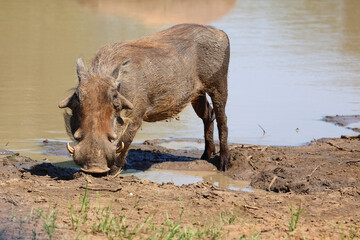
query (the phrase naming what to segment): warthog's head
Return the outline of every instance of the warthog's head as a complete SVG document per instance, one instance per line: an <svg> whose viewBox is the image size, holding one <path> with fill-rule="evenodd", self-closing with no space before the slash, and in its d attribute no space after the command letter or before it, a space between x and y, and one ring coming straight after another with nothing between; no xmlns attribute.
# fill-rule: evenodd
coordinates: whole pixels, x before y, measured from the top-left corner
<svg viewBox="0 0 360 240"><path fill-rule="evenodd" d="M119 141L115 130L124 123L120 115L121 111L125 109L132 109L133 105L123 96L119 93L120 87L118 83L118 79L122 73L122 69L130 62L126 61L117 68L116 68L111 76L104 76L86 71L83 61L80 57L77 62L77 73L79 81L78 85L74 93L59 103L59 108L70 108L73 112L64 114L68 132L77 143L73 148L67 143L67 148L69 152L73 157L75 163L80 166L83 171L91 173L105 173L109 171L110 167L114 165L116 159L119 155L124 146L123 142Z"/></svg>

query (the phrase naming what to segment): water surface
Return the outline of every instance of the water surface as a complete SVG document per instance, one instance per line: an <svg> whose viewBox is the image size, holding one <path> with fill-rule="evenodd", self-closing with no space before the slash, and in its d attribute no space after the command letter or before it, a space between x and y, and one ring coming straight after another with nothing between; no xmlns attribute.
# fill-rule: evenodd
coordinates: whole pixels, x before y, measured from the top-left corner
<svg viewBox="0 0 360 240"><path fill-rule="evenodd" d="M250 186L250 182L235 180L231 178L220 173L203 171L190 171L160 170L136 171L131 170L127 170L120 174L125 175L133 175L141 179L144 179L159 183L164 183L171 182L175 185L180 186L184 184L191 184L203 181L225 189L238 191L255 192ZM260 190L256 190L257 192L261 192Z"/></svg>
<svg viewBox="0 0 360 240"><path fill-rule="evenodd" d="M88 63L99 48L105 44L139 38L180 22L195 22L211 24L227 32L231 42L231 57L229 79L229 99L227 107L229 126L229 140L235 143L283 145L299 145L319 137L337 137L341 134L353 134L349 130L320 121L323 116L339 114L351 115L359 113L360 80L360 2L356 0L333 1L317 0L282 1L278 0L233 0L223 1L211 0L193 4L189 1L133 1L127 6L128 1L35 0L30 3L24 0L2 1L0 11L0 47L0 147L31 154L39 158L45 158L44 153L48 152L42 143L45 138L62 144L69 140L65 132L61 110L57 108L58 102L68 95L70 89L76 85L75 61L81 55ZM189 106L180 116L180 121L174 120L152 124L144 124L134 141L161 138L203 138L202 122Z"/></svg>

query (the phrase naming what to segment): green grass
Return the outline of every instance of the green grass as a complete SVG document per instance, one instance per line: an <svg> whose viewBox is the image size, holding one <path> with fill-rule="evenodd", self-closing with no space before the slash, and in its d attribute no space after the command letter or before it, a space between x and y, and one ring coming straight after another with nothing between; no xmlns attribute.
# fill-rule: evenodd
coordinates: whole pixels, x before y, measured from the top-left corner
<svg viewBox="0 0 360 240"><path fill-rule="evenodd" d="M247 236L244 234L238 239L242 240L252 240L261 239L260 232L256 232L256 224L253 228L253 229L250 235Z"/></svg>
<svg viewBox="0 0 360 240"><path fill-rule="evenodd" d="M111 201L109 206L102 209L100 203L100 199L99 194L97 191L98 205L98 222L93 224L93 233L100 232L106 233L110 231L112 226L113 226L115 219L112 215L111 212L112 203Z"/></svg>
<svg viewBox="0 0 360 240"><path fill-rule="evenodd" d="M185 210L182 204L181 198L179 195L179 211L178 216L174 221L170 218L168 213L165 214L163 223L156 224L152 221L155 215L151 214L144 220L132 227L126 223L126 217L124 214L120 215L115 215L112 210L112 201L110 201L109 205L104 207L100 205L100 197L99 192L96 192L97 196L97 209L95 218L93 218L92 222L87 222L87 215L90 208L90 201L87 196L88 192L86 187L84 194L80 195L78 208L70 204L70 218L73 230L78 230L80 225L86 223L86 226L91 226L92 234L104 234L109 239L137 239L146 237L146 239L162 239L166 240L175 239L221 239L225 237L221 230L223 226L235 224L238 219L238 215L233 212L221 212L217 218L204 226L200 227L195 225L187 224L183 223L182 218ZM135 202L134 208L139 207L139 202ZM254 237L248 237L240 239L257 239ZM76 239L80 237L81 232L78 232ZM260 234L252 234L257 237Z"/></svg>
<svg viewBox="0 0 360 240"><path fill-rule="evenodd" d="M302 212L301 203L295 213L292 205L291 203L290 210L290 214L291 214L290 218L289 227L289 233L294 232L297 227L298 222L300 218L300 216Z"/></svg>
<svg viewBox="0 0 360 240"><path fill-rule="evenodd" d="M14 207L12 206L11 210L11 214L9 218L9 219L11 222L15 222L16 220L15 212L14 211Z"/></svg>
<svg viewBox="0 0 360 240"><path fill-rule="evenodd" d="M345 233L345 229L344 231L342 224L340 227L341 235L341 239L344 240L349 240L360 239L360 230L359 226L357 231L356 228L357 227L351 226L348 230L348 234Z"/></svg>
<svg viewBox="0 0 360 240"><path fill-rule="evenodd" d="M222 211L214 218L205 220L201 223L191 223L183 221L185 213L192 212L193 210L185 209L180 196L178 197L179 203L178 211L173 216L166 212L163 217L154 221L156 214L150 214L143 219L134 224L128 224L126 215L122 212L116 214L113 210L113 202L112 200L106 205L101 206L101 198L99 192L96 192L97 201L91 208L91 204L87 187L84 192L80 195L76 204L69 204L70 215L65 217L64 222L69 222L69 229L74 230L74 236L68 239L86 239L92 235L96 235L110 239L136 239L165 240L180 239L184 240L197 239L232 239L235 228L239 232L235 239L250 240L261 239L261 232L258 231L256 224L245 235L240 226L248 227L248 221L242 222L247 219L241 216L241 208L233 211ZM9 210L8 220L16 224L21 224L16 229L18 236L25 236L32 239L37 239L37 234L34 229L31 231L25 223L37 224L40 218L40 223L47 234L50 240L59 234L56 230L56 223L58 212L49 205L48 209L35 211L33 207L28 215L21 217L17 216L14 208ZM290 205L290 218L287 225L285 239L296 239L300 237L299 227L300 219L303 213L301 202L299 206ZM360 239L360 230L358 226L348 226L344 227L340 222L330 226L336 233L339 239L348 240ZM4 228L0 228L0 239L8 236L9 232ZM138 208L141 202L135 200L134 209ZM302 239L307 239L303 232ZM324 233L324 239L328 239L325 236L330 234Z"/></svg>
<svg viewBox="0 0 360 240"><path fill-rule="evenodd" d="M16 233L20 236L24 236L28 237L28 230L30 230L26 228L24 224L28 224L31 223L35 225L39 222L38 221L39 216L35 216L34 213L34 208L32 208L29 214L30 215L22 216L16 216L16 213L14 208L12 205L11 211L9 215L8 220L13 223L16 227L13 228L15 229L10 230L10 234L15 234L15 230L17 231ZM1 228L1 224L0 227L0 239L6 239L3 237L8 231L9 230L5 228ZM32 230L32 236L36 236L36 234L35 230ZM32 239L37 239L35 238L37 237L32 237Z"/></svg>
<svg viewBox="0 0 360 240"><path fill-rule="evenodd" d="M171 221L167 213L165 216L165 220L160 227L156 227L154 224L150 223L152 233L148 239L164 239L168 240L173 239L218 239L221 235L221 231L220 233L221 228L213 224L209 224L209 225L202 228L194 228L188 227L181 222L181 213L176 221Z"/></svg>
<svg viewBox="0 0 360 240"><path fill-rule="evenodd" d="M50 212L50 205L46 213L44 213L44 211L40 209L39 212L39 214L44 224L44 228L47 233L49 237L49 240L51 240L55 231L56 226L55 223L57 217L56 216L56 210L54 209L53 208Z"/></svg>
<svg viewBox="0 0 360 240"><path fill-rule="evenodd" d="M70 213L70 218L72 226L72 229L76 230L79 228L80 224L85 224L87 220L88 214L89 209L90 211L90 205L89 207L90 201L90 200L87 195L88 193L88 186L86 182L86 186L84 194L80 195L79 198L80 205L79 209L75 209L75 207L71 204L69 205Z"/></svg>

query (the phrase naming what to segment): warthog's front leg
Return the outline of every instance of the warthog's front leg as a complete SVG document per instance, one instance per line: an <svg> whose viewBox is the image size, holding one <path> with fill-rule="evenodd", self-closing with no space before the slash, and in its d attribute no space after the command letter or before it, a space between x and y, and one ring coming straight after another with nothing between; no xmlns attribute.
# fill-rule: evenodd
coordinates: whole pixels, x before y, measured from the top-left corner
<svg viewBox="0 0 360 240"><path fill-rule="evenodd" d="M116 158L115 163L111 168L111 174L116 174L124 165L126 161L126 157L129 150L131 144L136 134L142 123L142 120L139 121L130 123L126 130L124 134L120 139L119 144L124 143L124 147L120 154Z"/></svg>

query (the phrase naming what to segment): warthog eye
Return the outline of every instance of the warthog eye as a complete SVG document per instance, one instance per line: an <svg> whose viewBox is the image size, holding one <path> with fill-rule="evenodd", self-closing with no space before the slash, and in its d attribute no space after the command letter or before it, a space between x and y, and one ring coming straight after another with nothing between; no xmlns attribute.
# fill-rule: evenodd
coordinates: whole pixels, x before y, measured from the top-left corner
<svg viewBox="0 0 360 240"><path fill-rule="evenodd" d="M123 119L121 117L117 117L117 122L121 125L125 124L124 123Z"/></svg>

